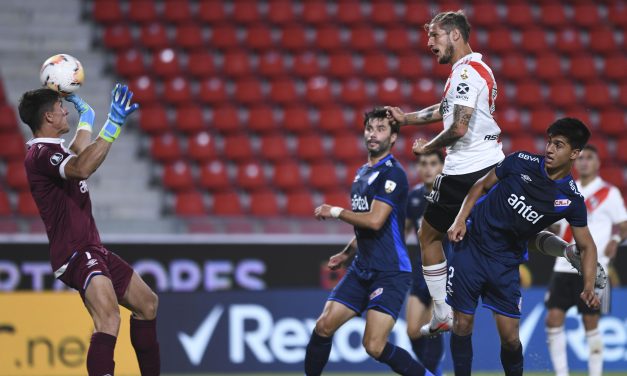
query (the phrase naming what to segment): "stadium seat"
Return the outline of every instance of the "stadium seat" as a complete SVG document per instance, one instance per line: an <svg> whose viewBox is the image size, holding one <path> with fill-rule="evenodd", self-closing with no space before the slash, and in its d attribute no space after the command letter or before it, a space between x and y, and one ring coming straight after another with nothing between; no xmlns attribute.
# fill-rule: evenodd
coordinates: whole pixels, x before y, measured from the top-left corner
<svg viewBox="0 0 627 376"><path fill-rule="evenodd" d="M547 39L548 32L544 29L536 26L531 26L524 29L522 32L521 46L524 51L528 53L541 53L545 52L549 50Z"/></svg>
<svg viewBox="0 0 627 376"><path fill-rule="evenodd" d="M381 52L371 52L373 53L366 54L363 59L363 73L367 76L372 78L379 79L384 77L388 77L392 75L389 65L388 56ZM353 74L354 70L348 74L348 75Z"/></svg>
<svg viewBox="0 0 627 376"><path fill-rule="evenodd" d="M236 192L231 191L229 192L219 192L212 195L213 197L212 213L215 215L224 216L234 216L243 214L243 210L239 194Z"/></svg>
<svg viewBox="0 0 627 376"><path fill-rule="evenodd" d="M203 110L201 107L194 103L185 103L178 106L175 113L175 126L178 131L189 134L199 132L206 129Z"/></svg>
<svg viewBox="0 0 627 376"><path fill-rule="evenodd" d="M165 165L163 171L163 184L166 189L178 192L189 191L193 189L194 183L191 168L185 161L177 161Z"/></svg>
<svg viewBox="0 0 627 376"><path fill-rule="evenodd" d="M627 24L627 4L624 4L624 2L616 1L612 1L608 6L608 12L607 16L610 22L612 22L615 26L620 27L624 27L625 24Z"/></svg>
<svg viewBox="0 0 627 376"><path fill-rule="evenodd" d="M199 177L198 184L200 188L205 189L211 192L218 192L232 190L232 185L228 173L226 164L219 160L211 160L213 161L208 161L200 165Z"/></svg>
<svg viewBox="0 0 627 376"><path fill-rule="evenodd" d="M495 3L491 2L475 2L472 8L472 13L469 18L472 25L478 27L490 29L498 25L500 17L498 13L498 8Z"/></svg>
<svg viewBox="0 0 627 376"><path fill-rule="evenodd" d="M345 164L345 170L344 175L345 173L344 179L340 179L343 181L343 187L350 187L354 181L357 171L367 162L365 157L359 161L355 161Z"/></svg>
<svg viewBox="0 0 627 376"><path fill-rule="evenodd" d="M286 195L286 211L288 215L302 217L312 217L314 210L314 205L313 198L310 192L303 190L304 191L288 192Z"/></svg>
<svg viewBox="0 0 627 376"><path fill-rule="evenodd" d="M351 163L357 161L363 161L366 151L363 142L363 138L352 133L345 133L335 137L332 150L334 157L344 163Z"/></svg>
<svg viewBox="0 0 627 376"><path fill-rule="evenodd" d="M607 166L601 165L600 169L599 174L604 180L613 185L619 187L623 187L625 184L624 170L622 166Z"/></svg>
<svg viewBox="0 0 627 376"><path fill-rule="evenodd" d="M198 11L197 17L201 21L208 24L213 24L217 22L220 22L225 20L227 16L224 7L225 3L221 1L209 0L199 0Z"/></svg>
<svg viewBox="0 0 627 376"><path fill-rule="evenodd" d="M164 133L164 134L152 136L150 146L150 153L153 159L162 163L172 162L180 159L182 155L178 137L172 133Z"/></svg>
<svg viewBox="0 0 627 376"><path fill-rule="evenodd" d="M164 25L155 21L154 23L147 24L142 26L139 40L142 46L149 49L163 49L168 47L170 43L166 29Z"/></svg>
<svg viewBox="0 0 627 376"><path fill-rule="evenodd" d="M268 11L266 15L267 19L273 24L277 25L281 25L292 21L295 19L295 15L292 2L289 0L270 0L268 3Z"/></svg>
<svg viewBox="0 0 627 376"><path fill-rule="evenodd" d="M614 35L614 31L609 27L605 25L598 25L589 31L589 39L588 48L594 52L602 54L609 54L617 50L619 47Z"/></svg>
<svg viewBox="0 0 627 376"><path fill-rule="evenodd" d="M270 91L269 96L272 101L278 104L283 105L288 105L292 104L300 99L297 90L296 84L292 78L283 76L281 76L273 79L270 85Z"/></svg>
<svg viewBox="0 0 627 376"><path fill-rule="evenodd" d="M305 28L302 25L295 23L284 25L281 31L280 44L283 48L289 51L295 52L304 50L309 51L309 42L307 37Z"/></svg>
<svg viewBox="0 0 627 376"><path fill-rule="evenodd" d="M17 119L16 113L13 106L7 104L3 104L2 105L0 101L0 133L13 132L19 129ZM2 84L0 81L0 92L3 92L2 88Z"/></svg>
<svg viewBox="0 0 627 376"><path fill-rule="evenodd" d="M233 161L239 162L251 160L254 158L253 147L250 137L246 135L240 133L232 135L226 136L224 139L224 155L226 159Z"/></svg>
<svg viewBox="0 0 627 376"><path fill-rule="evenodd" d="M554 53L548 52L549 53L538 54L535 60L535 75L538 79L547 81L551 81L559 79L563 77L563 72L561 60L560 56Z"/></svg>
<svg viewBox="0 0 627 376"><path fill-rule="evenodd" d="M401 86L401 82L394 78L386 78L378 83L377 88L377 92L376 96L381 103L392 104L403 103L404 97Z"/></svg>
<svg viewBox="0 0 627 376"><path fill-rule="evenodd" d="M286 192L304 189L303 188L304 184L299 164L292 160L284 160L273 165L274 169L272 181L275 187Z"/></svg>
<svg viewBox="0 0 627 376"><path fill-rule="evenodd" d="M262 53L259 58L258 73L266 77L275 77L284 74L288 70L286 62L281 53L273 50L269 50Z"/></svg>
<svg viewBox="0 0 627 376"><path fill-rule="evenodd" d="M30 191L22 191L18 193L17 209L16 213L21 216L26 217L39 217L40 215L38 209Z"/></svg>
<svg viewBox="0 0 627 376"><path fill-rule="evenodd" d="M533 15L532 10L532 6L524 2L512 2L509 4L507 4L507 9L506 24L513 26L511 27L523 28L523 29L534 24L535 21Z"/></svg>
<svg viewBox="0 0 627 376"><path fill-rule="evenodd" d="M193 19L190 11L190 7L189 0L165 0L164 2L162 16L164 21L175 24L184 24L189 22Z"/></svg>
<svg viewBox="0 0 627 376"><path fill-rule="evenodd" d="M351 27L355 24L365 22L366 20L363 14L362 6L360 2L356 0L345 0L338 3L336 16L336 20L341 24Z"/></svg>
<svg viewBox="0 0 627 376"><path fill-rule="evenodd" d="M597 109L602 108L609 107L613 105L613 101L610 93L610 89L605 81L598 80L596 81L592 81L588 83L584 86L584 99L586 107L590 106Z"/></svg>
<svg viewBox="0 0 627 376"><path fill-rule="evenodd" d="M151 77L146 75L142 75L134 79L130 82L129 86L134 94L133 99L139 103L143 105L147 105L156 101L157 97L156 89L154 81Z"/></svg>
<svg viewBox="0 0 627 376"><path fill-rule="evenodd" d="M257 103L262 102L264 97L262 85L261 81L255 77L252 76L239 79L235 84L235 90L234 97L239 103L248 105Z"/></svg>
<svg viewBox="0 0 627 376"><path fill-rule="evenodd" d="M397 73L403 78L413 80L417 80L425 76L427 72L421 61L421 55L417 53L411 52L405 52L407 53L398 56L398 64Z"/></svg>
<svg viewBox="0 0 627 376"><path fill-rule="evenodd" d="M620 53L616 53L605 57L603 73L606 78L612 80L623 80L627 79L627 71L624 66L627 66L627 58L624 54Z"/></svg>
<svg viewBox="0 0 627 376"><path fill-rule="evenodd" d="M352 49L359 52L364 52L369 51L377 47L377 43L375 35L375 31L370 24L359 24L351 27L350 32L350 37L349 41Z"/></svg>
<svg viewBox="0 0 627 376"><path fill-rule="evenodd" d="M258 2L254 0L239 0L233 3L233 11L232 16L233 20L239 23L246 24L259 21L260 19L260 13L258 7Z"/></svg>
<svg viewBox="0 0 627 376"><path fill-rule="evenodd" d="M363 107L369 99L369 96L366 89L366 84L360 78L354 77L342 82L340 99L344 102L350 105L357 107Z"/></svg>
<svg viewBox="0 0 627 376"><path fill-rule="evenodd" d="M333 17L332 16L327 5L327 2L323 0L310 0L303 3L302 14L301 16L303 21L309 24L315 25L326 22Z"/></svg>
<svg viewBox="0 0 627 376"><path fill-rule="evenodd" d="M627 131L627 123L624 108L618 108L614 109L610 109L604 110L599 113L599 124L602 131L606 134L612 136L624 136Z"/></svg>
<svg viewBox="0 0 627 376"><path fill-rule="evenodd" d="M406 27L401 25L391 26L386 27L384 31L385 35L384 42L384 47L389 51L396 53L407 53L407 46L413 43L410 38L410 30Z"/></svg>
<svg viewBox="0 0 627 376"><path fill-rule="evenodd" d="M297 142L296 155L301 159L309 162L318 160L322 156L326 153L323 145L322 138L315 134L307 134L298 137Z"/></svg>
<svg viewBox="0 0 627 376"><path fill-rule="evenodd" d="M236 181L239 186L249 191L261 190L267 188L267 182L264 171L263 165L257 161L249 161L249 162L237 164L237 172Z"/></svg>
<svg viewBox="0 0 627 376"><path fill-rule="evenodd" d="M390 1L375 1L372 5L371 11L369 17L376 25L382 26L386 29L391 26L393 26L400 21L400 18L397 14L396 10L395 3Z"/></svg>
<svg viewBox="0 0 627 376"><path fill-rule="evenodd" d="M203 103L213 105L225 102L229 99L227 94L225 82L221 78L217 77L210 77L201 82L200 85L199 98Z"/></svg>
<svg viewBox="0 0 627 376"><path fill-rule="evenodd" d="M29 186L23 161L17 160L18 161L13 161L7 164L6 171L6 177L5 177L7 185L11 188L18 191L23 190L29 190Z"/></svg>
<svg viewBox="0 0 627 376"><path fill-rule="evenodd" d="M206 216L207 212L204 201L202 193L194 190L191 191L176 193L175 200L175 204L174 210L177 215L183 217L195 217Z"/></svg>
<svg viewBox="0 0 627 376"><path fill-rule="evenodd" d="M0 217L6 217L11 215L12 214L12 210L9 199L7 194L4 190L0 189Z"/></svg>
<svg viewBox="0 0 627 376"><path fill-rule="evenodd" d="M556 34L555 47L557 51L568 54L571 54L579 52L583 49L583 44L581 36L577 29L569 28L561 28Z"/></svg>
<svg viewBox="0 0 627 376"><path fill-rule="evenodd" d="M164 78L169 78L181 74L181 70L179 64L179 58L177 53L175 50L168 48L156 51L153 52L151 62L152 71L158 76Z"/></svg>
<svg viewBox="0 0 627 376"><path fill-rule="evenodd" d="M549 2L540 5L540 19L541 23L548 27L556 29L562 28L567 25L568 20L566 16L565 7L561 3L557 2L555 3Z"/></svg>
<svg viewBox="0 0 627 376"><path fill-rule="evenodd" d="M503 78L507 80L516 81L527 79L529 73L527 68L526 57L522 54L514 53L510 53L502 56L500 69L494 74L499 78Z"/></svg>
<svg viewBox="0 0 627 376"><path fill-rule="evenodd" d="M309 111L305 106L299 105L294 105L283 108L282 128L286 131L291 133L300 134L311 132L312 128L310 116Z"/></svg>
<svg viewBox="0 0 627 376"><path fill-rule="evenodd" d="M120 5L120 1L102 0L95 0L93 4L93 8L92 15L95 21L103 24L114 23L118 22L124 18Z"/></svg>
<svg viewBox="0 0 627 376"><path fill-rule="evenodd" d="M529 121L530 129L534 132L539 135L545 135L547 127L551 124L558 119L558 115L556 111L552 108L547 106L548 107L539 107L530 112Z"/></svg>
<svg viewBox="0 0 627 376"><path fill-rule="evenodd" d="M204 131L191 135L187 137L187 156L193 160L200 163L209 161L216 158L217 154L215 142L215 138L209 133Z"/></svg>
<svg viewBox="0 0 627 376"><path fill-rule="evenodd" d="M248 112L247 127L249 130L256 133L265 134L281 133L278 127L273 108L265 104L257 105L250 108Z"/></svg>
<svg viewBox="0 0 627 376"><path fill-rule="evenodd" d="M224 55L223 72L227 75L233 77L250 76L252 73L251 60L249 55L247 51L240 49L232 49L227 51Z"/></svg>
<svg viewBox="0 0 627 376"><path fill-rule="evenodd" d="M532 136L528 135L520 135L518 136L509 138L509 146L506 151L504 147L504 150L506 155L513 152L520 151L526 151L535 154L541 151L538 147L536 143L536 139Z"/></svg>
<svg viewBox="0 0 627 376"><path fill-rule="evenodd" d="M619 105L624 106L622 107L627 107L627 81L623 81L620 85L619 87L618 98Z"/></svg>
<svg viewBox="0 0 627 376"><path fill-rule="evenodd" d="M429 21L433 16L429 4L425 2L409 2L405 4L404 16L406 25L422 25Z"/></svg>
<svg viewBox="0 0 627 376"><path fill-rule="evenodd" d="M493 115L497 123L503 132L503 136L511 137L516 136L524 131L522 125L521 112L519 108L515 107L510 107L498 106L495 112Z"/></svg>
<svg viewBox="0 0 627 376"><path fill-rule="evenodd" d="M345 132L348 130L348 120L345 115L344 108L337 104L329 104L318 109L318 129L326 133L333 135Z"/></svg>
<svg viewBox="0 0 627 376"><path fill-rule="evenodd" d="M249 25L246 29L246 35L245 42L248 48L253 50L262 52L275 46L272 35L271 29L266 25L262 23L254 23L256 24Z"/></svg>
<svg viewBox="0 0 627 376"><path fill-rule="evenodd" d="M563 116L573 117L579 119L587 125L590 126L594 125L592 122L591 112L591 108L582 106L578 104L572 107L562 109Z"/></svg>
<svg viewBox="0 0 627 376"><path fill-rule="evenodd" d="M350 196L350 192L343 190L339 190L328 191L323 193L323 202L329 205L342 207L347 208L351 208Z"/></svg>
<svg viewBox="0 0 627 376"><path fill-rule="evenodd" d="M0 149L0 159L4 159L6 161L18 160L23 161L26 153L26 147L25 142L21 134L17 132L10 132L8 133L0 133L0 145L3 145Z"/></svg>
<svg viewBox="0 0 627 376"><path fill-rule="evenodd" d="M598 155L602 163L605 164L611 163L614 158L614 154L610 155L607 137L600 135L596 132L595 131L587 143L593 145L597 148ZM617 157L620 159L618 155L620 152L620 146L617 142Z"/></svg>
<svg viewBox="0 0 627 376"><path fill-rule="evenodd" d="M222 49L227 49L235 47L240 45L237 35L237 31L234 25L229 23L223 23L219 24L212 24L212 34L209 43L210 46L215 48Z"/></svg>
<svg viewBox="0 0 627 376"><path fill-rule="evenodd" d="M436 88L435 82L429 78L423 78L411 85L411 94L412 102L417 106L427 106L435 104L440 102L442 93L438 92L438 88Z"/></svg>
<svg viewBox="0 0 627 376"><path fill-rule="evenodd" d="M569 80L562 80L554 82L550 85L548 98L550 102L559 107L567 107L575 105L578 101L575 85Z"/></svg>
<svg viewBox="0 0 627 376"><path fill-rule="evenodd" d="M215 74L216 69L214 62L214 54L208 51L204 50L197 50L191 51L188 55L187 68L187 72L196 79L200 79L208 77Z"/></svg>
<svg viewBox="0 0 627 376"><path fill-rule="evenodd" d="M516 50L516 46L514 42L513 35L510 29L504 26L500 26L490 30L487 34L487 38L486 43L484 47L493 52L501 54L506 54Z"/></svg>
<svg viewBox="0 0 627 376"><path fill-rule="evenodd" d="M116 54L115 63L116 72L120 75L126 78L133 77L145 74L146 71L143 59L142 53L138 50L134 49L124 51L120 51Z"/></svg>
<svg viewBox="0 0 627 376"><path fill-rule="evenodd" d="M338 180L336 166L333 162L327 160L323 160L311 164L310 166L308 182L308 186L323 192L333 190L335 190L338 185Z"/></svg>
<svg viewBox="0 0 627 376"><path fill-rule="evenodd" d="M341 49L345 47L341 35L341 31L337 25L331 24L325 24L317 28L314 42L316 48L325 51L329 52Z"/></svg>
<svg viewBox="0 0 627 376"><path fill-rule="evenodd" d="M131 21L137 23L147 23L157 21L156 1L152 0L134 0L129 3L127 18Z"/></svg>
<svg viewBox="0 0 627 376"><path fill-rule="evenodd" d="M160 105L151 105L143 107L139 113L139 126L142 131L151 134L162 134L170 129L167 113L165 107Z"/></svg>
<svg viewBox="0 0 627 376"><path fill-rule="evenodd" d="M316 54L310 51L307 51L296 54L293 59L292 72L295 75L306 79L315 75L318 75L323 70Z"/></svg>
<svg viewBox="0 0 627 376"><path fill-rule="evenodd" d="M280 212L278 200L276 195L273 191L269 190L264 190L257 192L252 192L250 196L250 214L256 216L265 217L269 217L278 216Z"/></svg>
<svg viewBox="0 0 627 376"><path fill-rule="evenodd" d="M575 25L582 28L586 28L601 24L601 18L599 12L598 5L594 3L578 3L580 4L575 4L573 8L574 12L574 16L573 18Z"/></svg>
<svg viewBox="0 0 627 376"><path fill-rule="evenodd" d="M624 136L618 140L616 146L616 157L619 162L624 164L627 163L627 137ZM597 145L591 142L593 145L597 146Z"/></svg>
<svg viewBox="0 0 627 376"><path fill-rule="evenodd" d="M164 93L163 97L166 102L173 104L177 104L190 102L192 98L192 94L189 80L182 76L177 76L169 79L165 82L164 89Z"/></svg>
<svg viewBox="0 0 627 376"><path fill-rule="evenodd" d="M329 55L329 62L328 73L332 76L338 78L343 78L350 75L354 74L357 69L357 67L354 61L354 54L350 51L338 51Z"/></svg>
<svg viewBox="0 0 627 376"><path fill-rule="evenodd" d="M201 48L205 45L205 41L203 35L203 30L198 24L188 21L177 26L174 40L176 46L185 49L192 50L196 49Z"/></svg>
<svg viewBox="0 0 627 376"><path fill-rule="evenodd" d="M570 59L570 67L569 71L570 73L569 77L582 81L590 80L598 77L595 61L594 57L590 54L579 54L581 55L572 56Z"/></svg>
<svg viewBox="0 0 627 376"><path fill-rule="evenodd" d="M290 153L287 145L287 141L285 136L278 132L277 133L266 135L261 138L261 145L260 149L261 157L266 160L274 163L286 160L290 157Z"/></svg>
<svg viewBox="0 0 627 376"><path fill-rule="evenodd" d="M327 78L323 76L316 76L311 78L307 81L306 88L306 98L308 102L314 105L320 105L332 102L334 100L333 95L331 88L331 84Z"/></svg>
<svg viewBox="0 0 627 376"><path fill-rule="evenodd" d="M134 41L130 29L127 25L123 24L114 24L105 27L103 37L103 42L105 46L110 49L117 50L124 50L132 48Z"/></svg>
<svg viewBox="0 0 627 376"><path fill-rule="evenodd" d="M517 103L521 106L526 107L531 107L539 105L544 102L543 98L540 84L537 82L532 80L529 80L518 83L516 86L516 93L513 98L509 98L513 103Z"/></svg>

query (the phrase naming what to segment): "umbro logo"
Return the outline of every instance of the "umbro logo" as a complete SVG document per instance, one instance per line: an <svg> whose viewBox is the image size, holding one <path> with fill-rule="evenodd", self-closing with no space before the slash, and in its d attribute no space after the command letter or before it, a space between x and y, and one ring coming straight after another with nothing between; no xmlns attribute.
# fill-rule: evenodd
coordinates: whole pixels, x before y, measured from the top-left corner
<svg viewBox="0 0 627 376"><path fill-rule="evenodd" d="M95 259L92 259L88 260L86 264L87 268L90 268L98 264L97 260Z"/></svg>
<svg viewBox="0 0 627 376"><path fill-rule="evenodd" d="M527 183L533 182L532 181L532 180L529 176L525 174L521 174L520 177L521 175L522 180L526 182Z"/></svg>

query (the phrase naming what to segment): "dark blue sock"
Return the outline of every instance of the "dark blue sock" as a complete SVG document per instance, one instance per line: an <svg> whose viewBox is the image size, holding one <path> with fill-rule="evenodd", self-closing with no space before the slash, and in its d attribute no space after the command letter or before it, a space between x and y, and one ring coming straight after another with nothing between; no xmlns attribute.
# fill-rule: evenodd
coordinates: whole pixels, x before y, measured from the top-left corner
<svg viewBox="0 0 627 376"><path fill-rule="evenodd" d="M410 354L407 351L388 342L377 360L390 366L392 370L401 375L414 376L433 376L430 372L426 371L422 364L412 358Z"/></svg>
<svg viewBox="0 0 627 376"><path fill-rule="evenodd" d="M412 349L417 359L422 360L427 340L428 339L424 337L420 337L416 339L410 339L411 343Z"/></svg>
<svg viewBox="0 0 627 376"><path fill-rule="evenodd" d="M506 376L516 376L523 375L523 359L522 346L520 343L516 350L509 350L502 346L501 347L501 352L500 356L502 365Z"/></svg>
<svg viewBox="0 0 627 376"><path fill-rule="evenodd" d="M436 375L440 361L441 362L444 350L444 346L443 335L438 335L438 336L427 338L425 338L425 342L426 342L422 357L419 358L427 369Z"/></svg>
<svg viewBox="0 0 627 376"><path fill-rule="evenodd" d="M309 342L306 348L305 367L305 376L316 376L321 375L323 369L328 361L332 344L332 337L323 337L318 335L314 328Z"/></svg>
<svg viewBox="0 0 627 376"><path fill-rule="evenodd" d="M454 333L451 333L450 343L450 347L454 366L455 376L464 376L471 375L473 352L472 347L471 334L466 336L459 336Z"/></svg>

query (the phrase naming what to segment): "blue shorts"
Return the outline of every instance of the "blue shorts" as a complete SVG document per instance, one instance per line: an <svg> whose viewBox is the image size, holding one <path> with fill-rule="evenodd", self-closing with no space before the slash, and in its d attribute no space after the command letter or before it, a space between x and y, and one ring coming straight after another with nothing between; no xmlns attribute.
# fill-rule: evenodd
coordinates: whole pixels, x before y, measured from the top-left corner
<svg viewBox="0 0 627 376"><path fill-rule="evenodd" d="M346 273L330 294L328 300L336 301L346 306L360 315L363 312L370 309L374 309L390 315L396 320L400 312L408 290L411 283L411 272L396 272L365 270L361 270L353 264L348 269Z"/></svg>
<svg viewBox="0 0 627 376"><path fill-rule="evenodd" d="M474 314L480 296L483 306L501 315L514 318L520 318L521 303L520 278L518 265L506 265L486 255L476 248L475 243L467 235L464 240L456 246L454 258L449 265L447 287L447 296L446 301L454 310L468 314Z"/></svg>
<svg viewBox="0 0 627 376"><path fill-rule="evenodd" d="M426 307L431 306L432 298L425 280L423 275L422 264L420 258L413 267L412 282L411 290L410 291L410 295L416 296ZM446 239L446 234L443 243L443 248L445 256L447 260L448 265L450 265L452 261L453 254L452 247L451 243L447 240ZM418 256L421 257L420 253Z"/></svg>

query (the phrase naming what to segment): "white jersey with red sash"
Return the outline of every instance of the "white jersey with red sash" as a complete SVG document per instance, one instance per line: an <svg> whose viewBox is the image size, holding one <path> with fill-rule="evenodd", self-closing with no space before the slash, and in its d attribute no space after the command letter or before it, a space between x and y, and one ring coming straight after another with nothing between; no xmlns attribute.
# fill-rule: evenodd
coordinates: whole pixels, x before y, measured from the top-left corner
<svg viewBox="0 0 627 376"><path fill-rule="evenodd" d="M598 261L607 269L609 260L604 253L606 247L610 240L612 233L612 229L614 225L627 220L627 212L620 191L615 187L605 182L599 176L585 186L582 186L580 181L576 182L580 193L584 196L588 214L588 226L594 241L597 247ZM556 259L554 270L560 272L577 273L565 259L560 257ZM569 243L573 243L572 231L568 223L561 221L560 235Z"/></svg>

